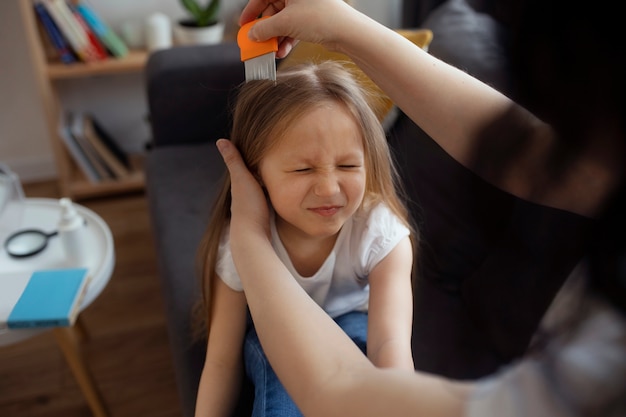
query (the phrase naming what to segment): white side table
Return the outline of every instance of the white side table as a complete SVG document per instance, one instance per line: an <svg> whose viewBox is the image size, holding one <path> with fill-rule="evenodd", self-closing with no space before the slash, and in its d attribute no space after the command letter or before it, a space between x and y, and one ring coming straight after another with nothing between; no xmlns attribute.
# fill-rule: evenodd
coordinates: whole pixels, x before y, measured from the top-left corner
<svg viewBox="0 0 626 417"><path fill-rule="evenodd" d="M89 247L87 265L92 277L81 306L81 311L91 304L100 294L110 280L115 261L113 238L109 227L97 214L85 207L74 203L76 210L86 219L88 236L86 240ZM95 416L102 417L108 416L104 402L81 351L79 343L86 335L79 316L77 322L73 327L58 327L52 329L56 340L64 355L87 401ZM24 208L19 210L19 214L8 221L0 217L0 243L2 244L9 235L21 229L34 228L49 232L55 231L62 211L57 199L28 198L19 203ZM47 247L40 253L28 258L13 258L8 255L2 246L0 250L0 280L10 273L42 269L65 268L74 266L66 261L60 239L56 236L49 239ZM17 329L0 331L0 347L18 342L50 329Z"/></svg>

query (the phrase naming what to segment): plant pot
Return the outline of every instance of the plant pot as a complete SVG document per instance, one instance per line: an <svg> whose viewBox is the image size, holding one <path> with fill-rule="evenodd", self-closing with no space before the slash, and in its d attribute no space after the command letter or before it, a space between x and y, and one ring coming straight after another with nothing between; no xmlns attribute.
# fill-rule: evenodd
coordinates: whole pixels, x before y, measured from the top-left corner
<svg viewBox="0 0 626 417"><path fill-rule="evenodd" d="M218 22L208 26L198 27L193 21L183 20L184 21L179 21L175 31L175 37L177 44L182 45L212 44L216 44L222 42L224 33L224 26L223 22Z"/></svg>

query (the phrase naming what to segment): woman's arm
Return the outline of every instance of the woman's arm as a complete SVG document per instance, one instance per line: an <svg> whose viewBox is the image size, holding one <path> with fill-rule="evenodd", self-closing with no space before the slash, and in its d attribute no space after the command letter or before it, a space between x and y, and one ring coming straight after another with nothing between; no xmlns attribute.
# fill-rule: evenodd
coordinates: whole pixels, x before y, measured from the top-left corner
<svg viewBox="0 0 626 417"><path fill-rule="evenodd" d="M307 295L278 258L269 240L269 219L267 203L260 186L246 168L235 147L227 140L219 140L218 145L229 170L232 186L231 226L230 230L231 246L234 261L242 281L257 332L270 363L289 393L305 415L325 417L341 416L422 415L448 417L460 417L469 391L467 387L435 377L398 370L376 368L326 313Z"/></svg>
<svg viewBox="0 0 626 417"><path fill-rule="evenodd" d="M260 39L265 39L274 36L283 36L321 44L330 49L344 53L354 60L373 81L386 92L401 109L456 159L462 163L467 163L474 148L474 140L484 127L508 111L513 104L508 98L468 74L433 57L402 36L359 12L341 0L293 0L289 2L256 0L251 0L242 13L240 22L252 20L258 13L275 14L272 18L257 23L250 31L250 35Z"/></svg>
<svg viewBox="0 0 626 417"><path fill-rule="evenodd" d="M411 277L412 265L412 247L410 239L406 237L374 268L369 277L370 287L370 294L368 320L367 354L372 363L378 367L404 369L414 371L414 366L411 348L411 343L413 308Z"/></svg>
<svg viewBox="0 0 626 417"><path fill-rule="evenodd" d="M571 161L557 181L549 167L555 164L549 158L552 152L560 152L559 144L551 127L494 89L466 73L430 55L400 35L357 11L341 0L294 0L288 1L250 0L239 19L242 24L261 14L274 16L254 25L249 33L252 38L262 40L275 36L281 37L282 41L279 57L287 54L296 39L322 44L331 50L345 53L418 125L454 159L497 187L526 200L588 216L595 215L603 198L614 186L614 179L621 168L611 147L595 141L578 159ZM501 154L504 149L513 151L506 155ZM493 128L487 134L485 128Z"/></svg>
<svg viewBox="0 0 626 417"><path fill-rule="evenodd" d="M244 293L232 290L218 278L214 286L214 295L212 309L212 315L205 362L200 381L197 397L195 413L195 417L225 417L230 416L240 391L243 366L241 353L245 334L247 307Z"/></svg>

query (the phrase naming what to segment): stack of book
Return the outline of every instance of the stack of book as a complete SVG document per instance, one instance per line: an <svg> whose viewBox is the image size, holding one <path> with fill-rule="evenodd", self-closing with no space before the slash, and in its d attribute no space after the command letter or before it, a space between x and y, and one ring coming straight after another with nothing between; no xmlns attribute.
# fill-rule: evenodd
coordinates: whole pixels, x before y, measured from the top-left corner
<svg viewBox="0 0 626 417"><path fill-rule="evenodd" d="M110 57L121 58L128 54L128 47L118 35L106 23L86 0L34 0L34 6L38 20L38 24L43 39L48 46L47 50L52 52L62 62L68 64L76 62L91 62L104 60Z"/></svg>
<svg viewBox="0 0 626 417"><path fill-rule="evenodd" d="M69 152L89 182L96 183L109 180L118 180L128 178L132 173L132 165L128 156L115 140L92 115L85 113L76 114L68 112L61 119L59 125L59 134Z"/></svg>

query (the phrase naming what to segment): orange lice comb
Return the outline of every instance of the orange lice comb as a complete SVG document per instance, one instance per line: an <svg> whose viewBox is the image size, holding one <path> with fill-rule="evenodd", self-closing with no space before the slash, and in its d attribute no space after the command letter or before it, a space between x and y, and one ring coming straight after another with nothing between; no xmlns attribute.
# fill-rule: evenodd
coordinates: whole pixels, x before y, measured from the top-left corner
<svg viewBox="0 0 626 417"><path fill-rule="evenodd" d="M276 81L276 53L278 49L278 39L274 38L261 42L257 42L253 41L248 38L248 32L253 25L260 20L268 17L263 17L242 25L237 36L237 42L241 52L241 59L245 66L245 75L246 81L266 79Z"/></svg>

